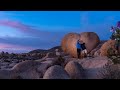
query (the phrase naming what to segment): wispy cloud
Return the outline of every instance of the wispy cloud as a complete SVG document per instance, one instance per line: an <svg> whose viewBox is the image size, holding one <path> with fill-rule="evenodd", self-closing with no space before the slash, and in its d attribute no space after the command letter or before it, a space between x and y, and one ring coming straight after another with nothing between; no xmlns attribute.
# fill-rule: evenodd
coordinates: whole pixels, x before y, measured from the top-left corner
<svg viewBox="0 0 120 90"><path fill-rule="evenodd" d="M16 30L18 30L23 33L34 36L39 36L37 37L45 35L50 35L51 33L50 32L41 30L36 28L37 27L27 25L22 23L23 22L19 22L10 20L0 20L0 25L8 26L9 27L16 28Z"/></svg>
<svg viewBox="0 0 120 90"><path fill-rule="evenodd" d="M23 52L27 51L26 52L31 50L36 49L28 46L24 46L16 45L5 43L0 43L0 51L4 50L5 51L16 51L14 52L18 51L16 52L20 51L18 52L25 51Z"/></svg>
<svg viewBox="0 0 120 90"><path fill-rule="evenodd" d="M62 35L60 36L61 35L57 36L55 37L57 38L47 38L47 36L43 38L37 37L19 37L21 38L15 37L0 37L4 39L0 39L0 42L4 43L8 43L13 45L17 45L29 47L32 47L36 49L41 48L46 49L51 48L55 46L60 45L60 41L62 37Z"/></svg>
<svg viewBox="0 0 120 90"><path fill-rule="evenodd" d="M13 48L16 49L23 49L28 50L29 48L29 50L34 48L30 47L22 46L18 45L14 45L5 43L0 43L0 49L4 49L2 48L7 49Z"/></svg>
<svg viewBox="0 0 120 90"><path fill-rule="evenodd" d="M16 44L31 46L40 47L40 46L42 47L43 45L44 49L46 47L50 48L49 47L53 45L57 45L61 43L60 42L62 38L68 31L64 32L66 31L60 32L55 32L51 30L51 32L49 29L49 32L45 30L45 32L42 28L42 30L35 28L37 27L27 25L22 23L23 22L18 22L10 20L1 20L0 23L0 25L8 26L9 27L16 28L16 30L18 30L23 33L26 34L26 35L20 38L14 37L8 37L10 36L4 37L0 37L5 40L1 40L1 41L6 43L7 41L7 43Z"/></svg>

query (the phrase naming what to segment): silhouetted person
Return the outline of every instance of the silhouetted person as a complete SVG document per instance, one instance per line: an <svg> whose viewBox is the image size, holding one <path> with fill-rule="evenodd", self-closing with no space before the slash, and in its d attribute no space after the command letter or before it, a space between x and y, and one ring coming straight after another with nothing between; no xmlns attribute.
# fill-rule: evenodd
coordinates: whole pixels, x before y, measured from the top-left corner
<svg viewBox="0 0 120 90"><path fill-rule="evenodd" d="M83 54L84 52L85 57L87 57L87 50L84 42L82 40L81 46Z"/></svg>
<svg viewBox="0 0 120 90"><path fill-rule="evenodd" d="M79 40L78 40L76 44L77 51L77 55L79 59L80 58L82 47L81 49L81 44Z"/></svg>

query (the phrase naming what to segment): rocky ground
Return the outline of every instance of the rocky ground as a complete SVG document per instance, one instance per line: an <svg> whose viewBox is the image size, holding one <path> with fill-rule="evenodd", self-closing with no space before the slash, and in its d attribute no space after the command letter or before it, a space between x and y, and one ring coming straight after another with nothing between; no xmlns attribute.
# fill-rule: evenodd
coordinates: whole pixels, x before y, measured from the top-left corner
<svg viewBox="0 0 120 90"><path fill-rule="evenodd" d="M15 60L17 59L11 60L1 60L0 64L1 68L0 73L0 78L3 79L98 79L101 77L98 77L100 69L101 71L103 67L103 66L109 62L107 61L109 61L107 57L93 57L95 58L89 57L82 59L73 58L67 55L68 56L64 56L62 58L58 59L57 55L55 58L47 57L49 56L48 54L46 58L44 58L36 60ZM58 60L62 60L62 59L64 60L63 62Z"/></svg>
<svg viewBox="0 0 120 90"><path fill-rule="evenodd" d="M48 53L49 53L49 57L48 55L47 57L51 58L55 57L54 58L56 57L55 50L56 49L58 49L60 52L61 50L60 46L57 46L50 49L46 50L39 49L31 51L28 53L17 54L13 53L9 54L8 52L1 52L0 55L0 68L1 70L13 68L12 67L19 63L24 62L22 61L35 60L44 59L44 56L45 58Z"/></svg>
<svg viewBox="0 0 120 90"><path fill-rule="evenodd" d="M37 50L24 54L15 54L1 53L0 56L0 79L103 79L102 75L101 77L101 72L106 64L111 63L110 60L107 56L100 56L99 52L101 47L105 42L101 42L91 53L92 57L87 57L82 59L74 58L69 55L64 53L65 52L60 51L60 47L53 48L48 51L46 51L43 53L40 52L42 51ZM59 55L59 54L62 56L61 58ZM57 49L59 50L56 50Z"/></svg>

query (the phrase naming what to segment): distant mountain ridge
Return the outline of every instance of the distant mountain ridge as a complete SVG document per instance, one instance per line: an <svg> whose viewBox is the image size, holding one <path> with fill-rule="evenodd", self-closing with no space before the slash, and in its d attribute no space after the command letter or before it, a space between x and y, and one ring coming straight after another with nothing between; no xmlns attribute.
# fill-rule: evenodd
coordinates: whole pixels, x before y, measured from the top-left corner
<svg viewBox="0 0 120 90"><path fill-rule="evenodd" d="M56 46L47 50L42 49L38 49L30 51L29 53L42 53L53 52L57 49L60 51L62 51L61 46Z"/></svg>

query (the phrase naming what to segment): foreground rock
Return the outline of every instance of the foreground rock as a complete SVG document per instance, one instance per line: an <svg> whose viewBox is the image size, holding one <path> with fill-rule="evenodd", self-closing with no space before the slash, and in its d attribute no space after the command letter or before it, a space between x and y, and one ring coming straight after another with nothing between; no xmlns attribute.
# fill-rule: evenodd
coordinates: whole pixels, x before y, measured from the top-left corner
<svg viewBox="0 0 120 90"><path fill-rule="evenodd" d="M39 79L39 78L41 75L42 74L37 71L37 66L41 64L40 63L33 61L25 61L23 62L22 62L14 66L11 70L12 72L13 70L14 76L15 78L16 76L16 75L22 78L23 79L30 79L34 78L35 79Z"/></svg>
<svg viewBox="0 0 120 90"><path fill-rule="evenodd" d="M40 78L44 78L43 77L46 71L49 67L53 65L53 62L51 61L44 61L46 62L42 62L39 66L38 64L37 71L41 74Z"/></svg>
<svg viewBox="0 0 120 90"><path fill-rule="evenodd" d="M108 64L105 66L104 65L104 69L101 71L101 75L100 76L104 79L120 79L120 64L110 64L112 65Z"/></svg>
<svg viewBox="0 0 120 90"><path fill-rule="evenodd" d="M0 79L11 79L12 74L11 70L0 70Z"/></svg>
<svg viewBox="0 0 120 90"><path fill-rule="evenodd" d="M90 55L95 57L100 56L100 49L102 46L106 41L107 40L103 41L100 41L100 42L95 49L93 49L90 53Z"/></svg>
<svg viewBox="0 0 120 90"><path fill-rule="evenodd" d="M53 58L49 59L51 58L46 58L46 60L40 59L41 60L30 61L32 60L24 61L23 62L16 64L18 63L12 63L7 67L11 67L9 69L5 66L1 66L0 75L0 79L38 79L43 78L44 73L45 73L48 68L54 65L58 65L60 63L56 62L59 61L55 58Z"/></svg>
<svg viewBox="0 0 120 90"><path fill-rule="evenodd" d="M100 75L100 72L107 63L109 63L109 59L106 57L97 57L93 58L90 59L88 58L89 59L78 60L77 62L82 65L83 69L85 70L85 74L87 79L99 79L100 78L101 79L99 75ZM98 76L99 76L99 77L98 78Z"/></svg>
<svg viewBox="0 0 120 90"><path fill-rule="evenodd" d="M67 73L64 69L63 67L62 69L62 67L58 65L53 65L55 66L52 66L49 68L48 69L45 73L44 77L42 78L45 79L70 79L69 75Z"/></svg>
<svg viewBox="0 0 120 90"><path fill-rule="evenodd" d="M74 61L70 61L65 67L65 69L69 75L72 79L84 79L85 77L84 70L82 66L78 63Z"/></svg>
<svg viewBox="0 0 120 90"><path fill-rule="evenodd" d="M17 78L24 79L39 79L41 75L42 74L38 72L37 69L38 65L40 65L40 62L32 61L25 61L20 63L19 63L14 66L13 68L6 70L0 70L0 79L19 79Z"/></svg>
<svg viewBox="0 0 120 90"><path fill-rule="evenodd" d="M103 56L107 56L108 55L107 51L109 50L107 49L113 48L111 49L116 50L115 47L115 40L109 40L103 44L100 50L100 55ZM119 48L119 53L120 51L120 46Z"/></svg>
<svg viewBox="0 0 120 90"><path fill-rule="evenodd" d="M35 60L33 61L29 60L18 63L12 63L8 65L8 63L6 63L0 64L2 69L1 71L0 69L0 79L42 79L40 78L47 79L82 79L84 77L85 74L85 79L101 79L101 78L97 76L100 75L99 71L102 70L104 65L108 63L109 59L106 57L102 57L88 58L90 57L82 59L72 58L70 56L66 56L64 57L65 61L63 66L62 66L61 62L59 62L57 58L46 58L46 60ZM6 68L10 66L11 68L12 66L14 67L10 69ZM84 75L83 74L84 72Z"/></svg>

